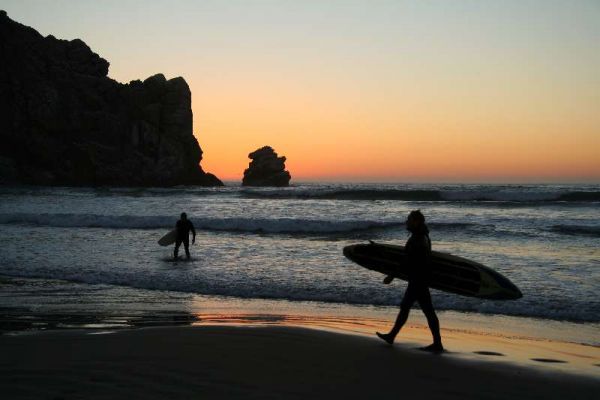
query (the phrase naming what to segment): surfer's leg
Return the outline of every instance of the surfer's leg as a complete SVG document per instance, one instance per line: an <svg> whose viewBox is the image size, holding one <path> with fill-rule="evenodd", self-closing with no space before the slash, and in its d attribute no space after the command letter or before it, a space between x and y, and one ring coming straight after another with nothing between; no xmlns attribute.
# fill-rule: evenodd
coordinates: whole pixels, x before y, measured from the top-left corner
<svg viewBox="0 0 600 400"><path fill-rule="evenodd" d="M383 334L376 332L377 336L385 341L390 344L393 344L395 338L400 331L407 320L412 306L416 300L415 294L414 287L409 283L400 306L400 310L395 321L394 325L389 333Z"/></svg>
<svg viewBox="0 0 600 400"><path fill-rule="evenodd" d="M414 291L414 287L409 283L400 306L400 310L397 317L394 325L391 331L390 330L390 335L395 338L407 320L411 309L413 305L416 300L415 292Z"/></svg>
<svg viewBox="0 0 600 400"><path fill-rule="evenodd" d="M403 327L407 320L409 315L411 306L406 305L402 305L398 314L394 325L390 332L390 335L394 338L400 331L402 327Z"/></svg>
<svg viewBox="0 0 600 400"><path fill-rule="evenodd" d="M427 319L429 327L433 337L433 344L423 350L438 351L442 351L443 349L441 338L439 322L433 306L430 293L429 288L425 287L420 292L418 298L419 303L421 308Z"/></svg>
<svg viewBox="0 0 600 400"><path fill-rule="evenodd" d="M176 242L174 250L174 257L175 259L178 258L178 254L179 248L182 242L179 238L175 240L177 241Z"/></svg>
<svg viewBox="0 0 600 400"><path fill-rule="evenodd" d="M187 259L190 259L189 244L189 239L185 240L185 238L183 242Z"/></svg>

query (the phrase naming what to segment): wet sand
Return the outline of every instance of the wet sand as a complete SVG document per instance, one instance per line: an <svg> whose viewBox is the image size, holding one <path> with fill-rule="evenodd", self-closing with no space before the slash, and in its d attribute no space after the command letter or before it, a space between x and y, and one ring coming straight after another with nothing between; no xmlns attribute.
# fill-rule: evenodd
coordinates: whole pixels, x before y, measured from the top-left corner
<svg viewBox="0 0 600 400"><path fill-rule="evenodd" d="M529 336L517 331L514 326L498 324L496 331L475 329L474 323L467 327L459 325L454 319L440 329L447 351L445 356L457 359L508 364L539 369L549 372L566 372L573 374L600 378L600 346L587 345L544 337ZM360 317L325 316L308 313L302 315L282 314L263 314L233 313L229 312L225 314L196 314L195 326L217 325L222 326L250 326L257 327L280 326L310 328L338 333L357 335L371 339L375 338L374 331L387 332L391 326L392 320L386 321L378 318ZM395 348L407 350L413 350L431 343L432 337L426 324L409 321L396 339ZM411 319L419 321L419 312Z"/></svg>
<svg viewBox="0 0 600 400"><path fill-rule="evenodd" d="M575 345L557 348L551 342L538 342L540 351L528 348L531 344L480 335L478 340L469 339L463 331L446 332L446 344L450 351L441 355L425 353L414 348L427 342L427 332L420 328L408 329L397 346L389 346L375 338L354 334L287 326L220 326L170 327L112 331L66 331L0 336L0 384L2 397L11 399L32 398L64 399L77 398L314 398L333 399L417 396L430 399L444 398L501 399L597 398L600 393L600 368L594 365L598 363L598 347ZM586 346L589 368L598 368L599 373L574 373L545 367L549 360L562 360L561 365L572 365ZM517 354L546 361L529 360L533 365L522 364Z"/></svg>

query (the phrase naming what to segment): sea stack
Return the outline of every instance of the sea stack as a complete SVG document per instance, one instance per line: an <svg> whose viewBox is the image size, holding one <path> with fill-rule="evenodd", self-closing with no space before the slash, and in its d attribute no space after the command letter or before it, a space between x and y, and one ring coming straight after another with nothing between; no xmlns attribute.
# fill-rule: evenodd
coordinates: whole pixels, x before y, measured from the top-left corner
<svg viewBox="0 0 600 400"><path fill-rule="evenodd" d="M279 187L288 186L291 176L289 172L285 170L285 166L286 156L279 157L272 147L265 146L247 155L251 160L249 167L244 171L244 175L242 183L243 186L275 186Z"/></svg>
<svg viewBox="0 0 600 400"><path fill-rule="evenodd" d="M0 161L0 183L84 186L125 186L222 185L221 180L201 169L202 151L193 133L190 89L184 79L179 77L168 80L161 74L123 84L108 77L109 62L93 52L81 39L61 40L51 36L44 37L35 30L9 19L5 11L0 11Z"/></svg>

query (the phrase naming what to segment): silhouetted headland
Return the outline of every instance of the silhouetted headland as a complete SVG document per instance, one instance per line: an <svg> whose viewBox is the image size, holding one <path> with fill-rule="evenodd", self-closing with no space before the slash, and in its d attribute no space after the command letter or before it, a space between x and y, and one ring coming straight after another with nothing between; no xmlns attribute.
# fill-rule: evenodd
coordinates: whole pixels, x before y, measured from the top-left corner
<svg viewBox="0 0 600 400"><path fill-rule="evenodd" d="M93 186L104 185L127 186L169 186L182 184L212 186L222 185L221 181L212 174L204 172L200 165L202 151L194 135L191 105L191 92L185 80L179 77L168 80L161 74L123 84L108 77L109 62L95 53L81 40L60 40L51 35L44 37L35 30L9 19L5 11L0 11L0 166L0 183L23 183L28 184Z"/></svg>
<svg viewBox="0 0 600 400"><path fill-rule="evenodd" d="M248 157L252 160L248 168L244 171L244 175L242 183L245 186L288 186L291 178L290 172L285 170L285 166L286 156L279 157L272 147L268 146L264 146L249 154Z"/></svg>

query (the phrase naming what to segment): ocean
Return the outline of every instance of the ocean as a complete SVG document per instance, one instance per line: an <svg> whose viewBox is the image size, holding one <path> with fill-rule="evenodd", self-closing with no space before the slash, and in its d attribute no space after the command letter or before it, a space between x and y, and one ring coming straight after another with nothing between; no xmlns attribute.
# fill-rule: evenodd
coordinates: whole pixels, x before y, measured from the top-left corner
<svg viewBox="0 0 600 400"><path fill-rule="evenodd" d="M372 240L403 245L409 236L403 224L410 210L419 209L426 215L434 250L448 252L477 261L502 273L520 288L524 297L515 301L496 301L467 298L432 290L435 309L469 314L532 318L553 323L562 321L598 328L600 319L600 185L475 185L302 183L286 188L246 188L231 184L220 188L182 187L166 188L94 188L0 187L0 275L4 294L0 296L0 311L7 313L39 311L53 303L52 290L62 293L60 299L85 309L87 294L102 291L113 308L148 302L168 304L170 298L193 296L232 299L237 302L260 299L313 303L327 308L335 304L397 308L406 283L382 284L383 276L352 263L342 255L343 246ZM181 212L186 212L197 229L196 244L191 247L192 261L172 262L172 247L161 247L155 242L173 227ZM103 301L94 298L95 308Z"/></svg>

